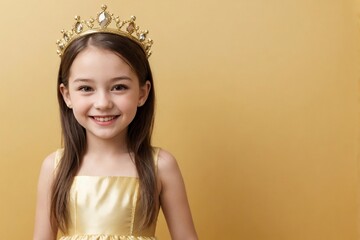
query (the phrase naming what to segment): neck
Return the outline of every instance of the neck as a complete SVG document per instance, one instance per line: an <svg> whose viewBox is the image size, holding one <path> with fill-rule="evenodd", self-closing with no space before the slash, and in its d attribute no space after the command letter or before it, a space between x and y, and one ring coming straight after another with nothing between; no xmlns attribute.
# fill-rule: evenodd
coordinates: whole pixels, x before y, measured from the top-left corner
<svg viewBox="0 0 360 240"><path fill-rule="evenodd" d="M110 139L100 139L95 137L88 134L87 133L87 137L86 154L98 155L102 155L103 157L107 155L112 155L123 154L128 152L127 145L127 141L126 134L123 135L119 137Z"/></svg>

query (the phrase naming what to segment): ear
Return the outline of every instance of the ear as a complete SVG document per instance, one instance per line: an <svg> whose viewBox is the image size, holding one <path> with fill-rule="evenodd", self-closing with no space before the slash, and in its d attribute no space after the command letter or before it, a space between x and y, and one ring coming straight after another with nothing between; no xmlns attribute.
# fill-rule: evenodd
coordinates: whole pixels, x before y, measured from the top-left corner
<svg viewBox="0 0 360 240"><path fill-rule="evenodd" d="M140 107L145 104L145 103L147 99L151 88L151 84L150 81L146 81L146 83L142 86L140 86L140 91L138 103L138 107Z"/></svg>
<svg viewBox="0 0 360 240"><path fill-rule="evenodd" d="M69 108L72 108L72 104L68 88L62 83L61 83L59 87L59 89L62 95L64 101Z"/></svg>

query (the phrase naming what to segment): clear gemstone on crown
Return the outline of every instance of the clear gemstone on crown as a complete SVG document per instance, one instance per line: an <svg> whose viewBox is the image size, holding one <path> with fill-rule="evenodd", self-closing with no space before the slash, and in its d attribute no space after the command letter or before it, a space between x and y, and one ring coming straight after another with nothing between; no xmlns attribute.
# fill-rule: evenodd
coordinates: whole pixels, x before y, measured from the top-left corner
<svg viewBox="0 0 360 240"><path fill-rule="evenodd" d="M81 22L77 22L75 26L75 30L77 34L81 33L83 29L83 24L82 26Z"/></svg>
<svg viewBox="0 0 360 240"><path fill-rule="evenodd" d="M66 32L64 32L63 37L63 38L67 43L70 39L70 37L68 33Z"/></svg>
<svg viewBox="0 0 360 240"><path fill-rule="evenodd" d="M141 33L139 37L139 39L141 42L145 41L146 37L146 33Z"/></svg>
<svg viewBox="0 0 360 240"><path fill-rule="evenodd" d="M110 24L111 20L111 15L104 11L102 12L98 15L98 22L101 27L101 28L105 28Z"/></svg>

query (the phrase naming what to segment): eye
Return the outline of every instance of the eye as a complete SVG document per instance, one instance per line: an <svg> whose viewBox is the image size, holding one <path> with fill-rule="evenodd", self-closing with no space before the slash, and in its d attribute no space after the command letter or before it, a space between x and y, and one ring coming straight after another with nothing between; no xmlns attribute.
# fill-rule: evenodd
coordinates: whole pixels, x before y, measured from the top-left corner
<svg viewBox="0 0 360 240"><path fill-rule="evenodd" d="M79 91L88 92L92 91L92 88L88 86L80 86L78 89Z"/></svg>
<svg viewBox="0 0 360 240"><path fill-rule="evenodd" d="M129 88L125 85L121 84L118 85L115 85L112 89L112 90L117 91L123 91Z"/></svg>

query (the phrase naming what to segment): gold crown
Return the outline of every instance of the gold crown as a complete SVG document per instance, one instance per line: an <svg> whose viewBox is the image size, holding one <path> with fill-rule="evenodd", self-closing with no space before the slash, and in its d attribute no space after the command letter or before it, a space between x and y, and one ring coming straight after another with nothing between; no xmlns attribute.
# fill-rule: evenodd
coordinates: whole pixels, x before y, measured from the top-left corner
<svg viewBox="0 0 360 240"><path fill-rule="evenodd" d="M148 31L139 29L135 22L136 18L135 16L131 16L130 20L122 20L117 16L107 11L107 5L102 5L101 7L102 11L97 14L96 21L99 25L95 27L95 21L92 17L87 20L80 20L79 16L74 17L76 21L71 30L66 31L64 30L60 30L63 35L61 39L57 40L58 49L57 52L60 58L69 44L73 41L81 36L94 33L111 33L127 37L138 43L143 49L148 57L151 55L151 47L153 43L152 39L147 38ZM116 22L113 27L108 27L112 22Z"/></svg>

